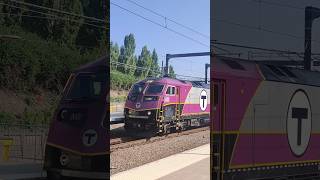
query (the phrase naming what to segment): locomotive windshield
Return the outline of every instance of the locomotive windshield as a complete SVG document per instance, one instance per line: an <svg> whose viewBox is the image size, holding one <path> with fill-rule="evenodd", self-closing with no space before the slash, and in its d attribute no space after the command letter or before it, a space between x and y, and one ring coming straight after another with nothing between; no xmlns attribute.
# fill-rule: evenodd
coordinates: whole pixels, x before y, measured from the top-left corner
<svg viewBox="0 0 320 180"><path fill-rule="evenodd" d="M79 74L75 79L71 87L66 96L66 99L90 99L97 98L101 96L103 91L103 87L105 83L106 79L104 77L102 73L100 74Z"/></svg>
<svg viewBox="0 0 320 180"><path fill-rule="evenodd" d="M146 94L158 94L162 92L164 85L158 84L153 84L149 85L146 91Z"/></svg>
<svg viewBox="0 0 320 180"><path fill-rule="evenodd" d="M138 96L138 95L142 93L145 87L145 83L136 83L138 84L134 84L128 96L128 100L135 101Z"/></svg>

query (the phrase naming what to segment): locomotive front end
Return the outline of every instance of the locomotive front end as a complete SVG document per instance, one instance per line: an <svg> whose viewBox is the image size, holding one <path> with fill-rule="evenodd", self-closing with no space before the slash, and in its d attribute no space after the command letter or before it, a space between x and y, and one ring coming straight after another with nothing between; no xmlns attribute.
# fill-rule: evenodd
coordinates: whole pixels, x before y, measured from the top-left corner
<svg viewBox="0 0 320 180"><path fill-rule="evenodd" d="M54 115L50 128L47 141L46 148L44 168L47 172L48 179L59 179L63 176L70 177L102 179L107 179L109 167L107 152L109 146L107 134L106 112L107 106L106 100L107 82L106 61L104 58L100 63L95 63L73 73L70 77L64 90L62 99Z"/></svg>
<svg viewBox="0 0 320 180"><path fill-rule="evenodd" d="M159 115L159 108L161 107L162 93L165 85L161 82L157 82L150 80L142 81L137 83L133 85L128 95L125 105L124 113L125 117L125 128L127 131L138 130L151 130L156 129L157 125L156 121Z"/></svg>

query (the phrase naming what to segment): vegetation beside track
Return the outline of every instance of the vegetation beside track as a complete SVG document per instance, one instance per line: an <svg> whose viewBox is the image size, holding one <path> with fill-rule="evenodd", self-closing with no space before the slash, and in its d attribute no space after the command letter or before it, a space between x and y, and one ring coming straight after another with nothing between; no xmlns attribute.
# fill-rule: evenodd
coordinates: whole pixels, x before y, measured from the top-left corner
<svg viewBox="0 0 320 180"><path fill-rule="evenodd" d="M0 6L0 106L0 123L10 124L15 123L35 125L38 124L47 124L50 120L60 97L61 92L72 70L80 66L96 59L106 54L109 47L105 16L107 7L103 1L89 1L85 0L73 1L61 1L54 3L49 0L34 1L26 0L16 2L5 0ZM87 17L92 17L89 21Z"/></svg>

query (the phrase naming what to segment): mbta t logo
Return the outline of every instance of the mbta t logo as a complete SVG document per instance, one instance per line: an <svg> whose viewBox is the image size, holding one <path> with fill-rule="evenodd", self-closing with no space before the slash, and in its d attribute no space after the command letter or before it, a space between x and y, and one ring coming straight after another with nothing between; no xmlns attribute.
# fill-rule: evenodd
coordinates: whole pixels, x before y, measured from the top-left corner
<svg viewBox="0 0 320 180"><path fill-rule="evenodd" d="M96 131L92 129L90 129L86 130L83 134L82 139L82 141L85 146L92 146L97 142L98 136Z"/></svg>
<svg viewBox="0 0 320 180"><path fill-rule="evenodd" d="M200 96L200 100L199 104L202 111L205 111L207 106L208 102L207 92L204 90L202 90Z"/></svg>
<svg viewBox="0 0 320 180"><path fill-rule="evenodd" d="M290 147L293 153L297 156L301 156L306 150L308 146L311 133L311 127L312 121L311 112L311 108L308 97L305 91L301 90L297 90L292 96L289 105L287 115L287 133Z"/></svg>
<svg viewBox="0 0 320 180"><path fill-rule="evenodd" d="M295 119L296 117L298 125L297 130L298 134L297 132L297 145L300 146L301 144L301 140L302 136L301 138L302 128L302 121L303 119L307 120L308 118L308 109L306 108L297 108L293 107L292 110L292 118Z"/></svg>

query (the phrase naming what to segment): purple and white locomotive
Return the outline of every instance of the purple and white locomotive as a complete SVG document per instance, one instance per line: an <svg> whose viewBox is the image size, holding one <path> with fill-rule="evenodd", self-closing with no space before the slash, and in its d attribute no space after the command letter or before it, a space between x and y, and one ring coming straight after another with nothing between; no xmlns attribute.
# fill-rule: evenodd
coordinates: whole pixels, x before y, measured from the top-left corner
<svg viewBox="0 0 320 180"><path fill-rule="evenodd" d="M211 60L211 76L212 100L213 104L211 120L211 148L212 152L211 171L213 180L282 179L320 179L320 157L320 125L319 121L320 101L320 73L318 72L260 62L220 56L213 56Z"/></svg>
<svg viewBox="0 0 320 180"><path fill-rule="evenodd" d="M107 58L104 57L96 61L83 66L77 69L71 74L63 92L62 98L53 117L50 128L46 145L44 168L47 172L48 179L60 179L63 177L73 177L89 179L89 178L100 179L108 179L109 173L109 158L108 154L109 144L107 116L108 105L106 99L108 83L107 62Z"/></svg>
<svg viewBox="0 0 320 180"><path fill-rule="evenodd" d="M185 81L167 77L163 77L161 78L151 78L140 81L133 85L128 95L125 105L124 113L125 117L125 128L127 131L138 130L155 130L159 133L169 133L171 129L184 130L189 127L194 126L201 126L207 124L209 121L210 105L210 92L209 85L202 82L189 81Z"/></svg>

